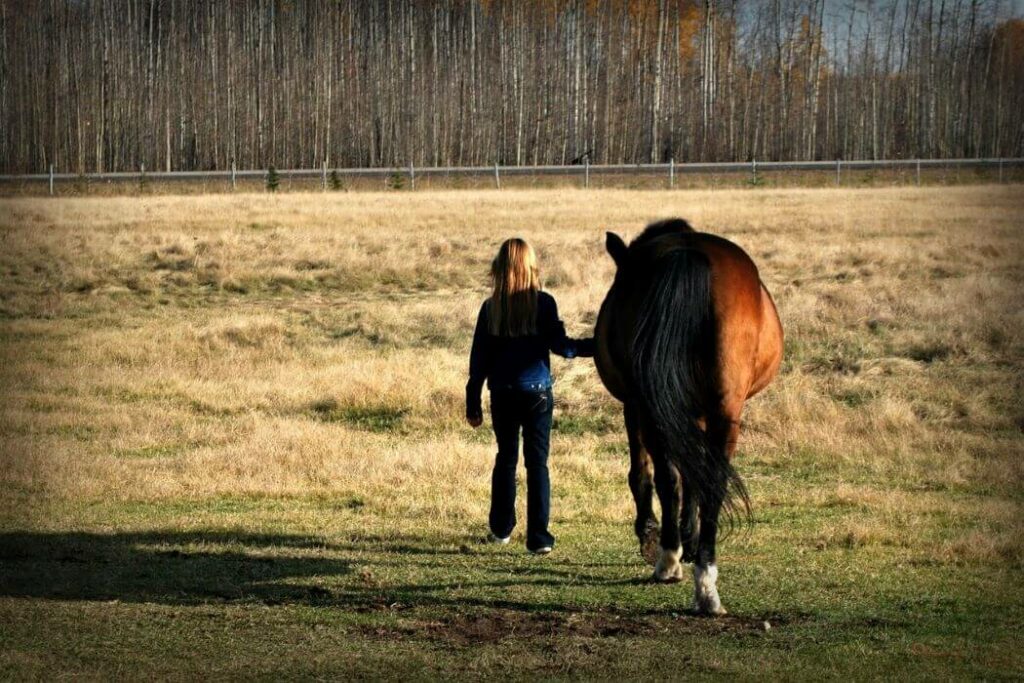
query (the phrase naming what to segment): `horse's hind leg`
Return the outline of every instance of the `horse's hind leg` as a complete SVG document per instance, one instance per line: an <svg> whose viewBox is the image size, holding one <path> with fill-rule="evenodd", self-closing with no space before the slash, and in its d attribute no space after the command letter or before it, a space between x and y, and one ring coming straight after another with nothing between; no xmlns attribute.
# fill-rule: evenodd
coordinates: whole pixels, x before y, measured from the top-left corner
<svg viewBox="0 0 1024 683"><path fill-rule="evenodd" d="M647 563L654 566L658 555L658 521L653 512L654 471L651 459L640 439L638 422L633 412L627 404L624 411L630 454L629 484L636 506L635 532L639 541L641 554Z"/></svg>
<svg viewBox="0 0 1024 683"><path fill-rule="evenodd" d="M696 556L693 567L694 577L694 610L699 614L718 615L725 614L717 589L716 545L719 516L723 502L721 498L707 496L701 502L699 512L700 525ZM709 425L708 438L719 453L726 459L731 459L738 438L740 408L733 411L729 410Z"/></svg>
<svg viewBox="0 0 1024 683"><path fill-rule="evenodd" d="M694 611L700 614L718 615L725 614L717 589L717 568L715 560L715 548L718 520L722 500L703 501L700 507L700 528L697 554L693 564L694 580Z"/></svg>
<svg viewBox="0 0 1024 683"><path fill-rule="evenodd" d="M676 582L683 578L683 570L680 561L682 553L680 534L680 500L681 496L680 475L676 466L657 454L651 454L655 469L654 480L662 510L663 522L660 532L660 547L658 559L654 571L654 580L661 582Z"/></svg>
<svg viewBox="0 0 1024 683"><path fill-rule="evenodd" d="M681 524L680 532L683 552L683 561L689 563L694 562L696 558L699 538L698 510L696 494L692 486L687 486L685 481L683 481Z"/></svg>

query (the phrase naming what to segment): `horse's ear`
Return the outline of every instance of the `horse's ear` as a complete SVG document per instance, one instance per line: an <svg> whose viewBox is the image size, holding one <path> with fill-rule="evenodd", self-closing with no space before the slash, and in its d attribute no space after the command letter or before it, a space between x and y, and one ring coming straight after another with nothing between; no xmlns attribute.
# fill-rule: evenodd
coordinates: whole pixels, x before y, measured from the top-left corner
<svg viewBox="0 0 1024 683"><path fill-rule="evenodd" d="M616 233L610 232L606 232L606 249L617 265L621 266L625 259L627 247L624 241Z"/></svg>

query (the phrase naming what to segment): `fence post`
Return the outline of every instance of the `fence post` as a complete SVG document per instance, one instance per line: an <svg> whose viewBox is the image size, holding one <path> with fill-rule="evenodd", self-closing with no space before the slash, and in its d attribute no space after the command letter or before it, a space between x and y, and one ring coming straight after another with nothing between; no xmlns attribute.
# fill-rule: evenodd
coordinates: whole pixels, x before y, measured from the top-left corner
<svg viewBox="0 0 1024 683"><path fill-rule="evenodd" d="M1003 159L1001 156L998 161L999 175L999 183L1002 184L1003 182Z"/></svg>
<svg viewBox="0 0 1024 683"><path fill-rule="evenodd" d="M232 191L236 190L236 161L232 158L231 169L231 181Z"/></svg>
<svg viewBox="0 0 1024 683"><path fill-rule="evenodd" d="M589 161L589 157L585 157L584 161L585 167L584 166L585 174L585 188L589 188L589 168L590 164Z"/></svg>
<svg viewBox="0 0 1024 683"><path fill-rule="evenodd" d="M51 163L49 166L49 193L51 196L54 195L54 165Z"/></svg>
<svg viewBox="0 0 1024 683"><path fill-rule="evenodd" d="M327 160L325 159L322 163L321 175L322 187L322 191L326 191L327 185Z"/></svg>
<svg viewBox="0 0 1024 683"><path fill-rule="evenodd" d="M921 160L917 158L916 163L916 183L919 187L921 183Z"/></svg>
<svg viewBox="0 0 1024 683"><path fill-rule="evenodd" d="M836 158L836 186L839 187L841 183L841 160Z"/></svg>
<svg viewBox="0 0 1024 683"><path fill-rule="evenodd" d="M751 166L751 171L752 175L751 182L756 185L757 179L757 167L756 158L752 159Z"/></svg>
<svg viewBox="0 0 1024 683"><path fill-rule="evenodd" d="M669 167L669 189L674 189L674 177L675 171L674 158L670 158Z"/></svg>
<svg viewBox="0 0 1024 683"><path fill-rule="evenodd" d="M410 185L410 189L415 191L415 176L414 165L411 160L409 165Z"/></svg>
<svg viewBox="0 0 1024 683"><path fill-rule="evenodd" d="M494 167L494 176L496 185L496 189L501 189L499 171L499 167L498 162L495 162Z"/></svg>

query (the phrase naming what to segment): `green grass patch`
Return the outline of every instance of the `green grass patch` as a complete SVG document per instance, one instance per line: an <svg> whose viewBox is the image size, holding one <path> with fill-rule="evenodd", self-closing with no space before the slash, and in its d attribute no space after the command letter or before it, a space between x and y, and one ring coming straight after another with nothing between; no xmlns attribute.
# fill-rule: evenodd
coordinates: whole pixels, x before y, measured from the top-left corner
<svg viewBox="0 0 1024 683"><path fill-rule="evenodd" d="M873 389L840 389L832 392L830 395L833 400L844 405L849 408L856 409L861 408L867 405L877 397L877 391Z"/></svg>
<svg viewBox="0 0 1024 683"><path fill-rule="evenodd" d="M200 441L182 441L180 442L168 442L152 444L134 448L122 449L114 452L115 457L120 458L145 460L174 457L205 445Z"/></svg>
<svg viewBox="0 0 1024 683"><path fill-rule="evenodd" d="M402 429L404 419L410 412L408 408L398 408L386 406L340 406L335 399L324 399L313 402L310 407L310 412L316 419L327 422L341 422L357 428L379 433L394 432Z"/></svg>
<svg viewBox="0 0 1024 683"><path fill-rule="evenodd" d="M579 436L587 434L603 435L623 430L621 416L601 413L587 414L559 413L554 417L552 427L553 431L559 434L569 436Z"/></svg>

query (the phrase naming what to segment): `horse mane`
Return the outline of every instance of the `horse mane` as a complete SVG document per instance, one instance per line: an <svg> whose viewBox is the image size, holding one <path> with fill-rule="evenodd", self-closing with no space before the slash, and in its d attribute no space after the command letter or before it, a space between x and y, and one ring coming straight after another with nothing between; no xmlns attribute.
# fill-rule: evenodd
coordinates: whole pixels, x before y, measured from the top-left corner
<svg viewBox="0 0 1024 683"><path fill-rule="evenodd" d="M684 233L692 233L696 231L693 228L686 220L677 217L662 220L650 223L640 235L632 241L630 246L649 241L667 234Z"/></svg>

